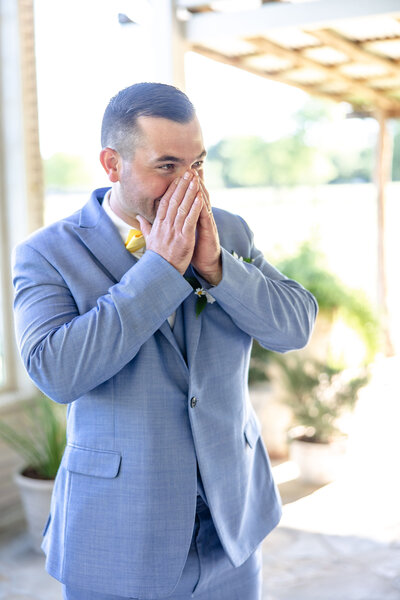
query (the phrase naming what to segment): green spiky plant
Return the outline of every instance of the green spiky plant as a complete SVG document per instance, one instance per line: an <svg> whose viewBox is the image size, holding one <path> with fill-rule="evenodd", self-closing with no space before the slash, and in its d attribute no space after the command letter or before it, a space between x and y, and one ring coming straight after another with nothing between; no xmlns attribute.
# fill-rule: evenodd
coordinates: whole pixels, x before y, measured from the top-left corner
<svg viewBox="0 0 400 600"><path fill-rule="evenodd" d="M341 417L354 409L359 390L368 383L369 375L367 368L363 367L355 370L344 370L324 364L312 359L304 360L295 355L283 357L277 357L276 362L279 366L279 371L283 377L285 389L283 399L291 409L293 414L293 424L301 427L303 440L318 443L329 443L342 434L338 422Z"/></svg>
<svg viewBox="0 0 400 600"><path fill-rule="evenodd" d="M25 476L38 479L51 480L55 478L63 453L66 441L65 415L63 410L46 397L41 395L30 402L25 412L26 422L24 427L16 428L0 421L0 437L19 454L24 461L25 466L22 472Z"/></svg>
<svg viewBox="0 0 400 600"><path fill-rule="evenodd" d="M276 267L287 276L299 282L316 297L319 307L319 315L324 315L330 323L340 316L349 327L358 334L365 347L365 365L372 362L381 345L381 334L379 320L371 304L363 292L349 288L327 267L325 257L319 250L317 244L312 241L306 241L299 248L295 255L278 261ZM249 380L250 384L269 380L269 368L274 362L277 355L254 342L250 362Z"/></svg>
<svg viewBox="0 0 400 600"><path fill-rule="evenodd" d="M306 241L299 248L297 253L293 256L279 261L277 267L287 276L299 282L316 297L319 307L319 313L326 316L330 320L340 316L349 327L357 332L366 349L366 365L372 361L380 347L381 341L380 323L376 314L364 292L348 287L333 273L328 268L325 257L313 241Z"/></svg>

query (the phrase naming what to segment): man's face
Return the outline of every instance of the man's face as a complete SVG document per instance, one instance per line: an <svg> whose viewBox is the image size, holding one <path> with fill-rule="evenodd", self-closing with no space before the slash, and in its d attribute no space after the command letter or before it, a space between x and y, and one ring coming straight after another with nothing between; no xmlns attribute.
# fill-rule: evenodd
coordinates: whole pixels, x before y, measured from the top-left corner
<svg viewBox="0 0 400 600"><path fill-rule="evenodd" d="M154 117L139 117L137 123L140 134L135 149L133 158L128 160L122 159L118 182L112 194L111 205L114 211L127 222L134 226L137 214L144 216L150 223L154 221L160 200L170 184L175 179L182 176L188 170L195 170L203 177L203 163L206 153L204 147L201 129L197 117L188 123L178 123L167 119Z"/></svg>

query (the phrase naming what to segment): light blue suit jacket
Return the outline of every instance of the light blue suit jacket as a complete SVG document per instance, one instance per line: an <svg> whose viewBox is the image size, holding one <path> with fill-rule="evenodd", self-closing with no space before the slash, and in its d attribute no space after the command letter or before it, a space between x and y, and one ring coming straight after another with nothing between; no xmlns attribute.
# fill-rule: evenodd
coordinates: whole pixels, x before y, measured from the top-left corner
<svg viewBox="0 0 400 600"><path fill-rule="evenodd" d="M126 250L117 231L100 205L106 189L94 191L88 203L76 214L39 231L16 249L14 267L16 331L22 357L32 381L56 402L68 404L68 443L56 481L44 542L48 572L66 584L121 596L146 598L163 597L171 593L181 574L190 545L195 515L198 465L212 517L222 545L234 566L242 564L280 520L280 503L255 413L248 401L247 376L252 338L278 353L302 347L308 340L316 315L316 302L309 292L271 267L254 247L251 231L241 218L215 208L214 212L222 247L223 280L211 290L216 303L208 304L198 318L195 314L196 297L191 286L168 262L150 250L138 261ZM177 310L177 336L172 332L167 318ZM252 265L234 258L231 252L254 259Z"/></svg>

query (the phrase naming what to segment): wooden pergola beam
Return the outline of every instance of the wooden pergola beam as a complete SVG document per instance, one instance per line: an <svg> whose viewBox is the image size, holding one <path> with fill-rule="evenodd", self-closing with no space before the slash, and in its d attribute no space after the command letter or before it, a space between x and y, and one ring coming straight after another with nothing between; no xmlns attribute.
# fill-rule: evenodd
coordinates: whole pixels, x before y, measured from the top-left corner
<svg viewBox="0 0 400 600"><path fill-rule="evenodd" d="M318 71L322 73L330 80L338 80L346 84L351 90L370 101L373 105L382 110L390 110L397 107L397 104L400 109L400 101L388 99L383 93L380 93L342 73L335 67L329 67L303 55L299 50L285 48L267 39L258 37L256 38L247 38L247 41L254 45L263 53L270 53L296 64L301 67L310 68Z"/></svg>
<svg viewBox="0 0 400 600"><path fill-rule="evenodd" d="M318 90L315 86L307 85L288 80L284 77L278 74L260 70L245 63L243 58L231 57L210 49L199 46L191 46L193 51L205 57L227 65L232 66L264 78L293 87L324 100L343 102L348 102L345 96L339 94L325 93Z"/></svg>
<svg viewBox="0 0 400 600"><path fill-rule="evenodd" d="M385 242L386 236L386 188L387 184L391 179L391 173L393 153L393 148L392 141L387 126L387 115L382 111L377 111L375 115L379 125L379 132L377 148L377 157L375 178L377 191L377 280L378 304L380 311L382 323L384 350L386 356L393 356L394 350L390 332L389 311L387 301L387 289L386 246Z"/></svg>
<svg viewBox="0 0 400 600"><path fill-rule="evenodd" d="M39 149L40 145L39 140L38 108L35 55L34 20L33 0L19 0L19 18L20 42L22 101L25 155L25 176L27 189L28 207L28 231L34 231L43 225L44 188L42 160Z"/></svg>
<svg viewBox="0 0 400 600"><path fill-rule="evenodd" d="M400 65L399 65L389 58L385 58L374 53L366 49L355 42L345 39L335 31L326 29L305 31L318 39L322 43L342 52L355 61L371 64L378 65L384 68L391 74L400 75Z"/></svg>
<svg viewBox="0 0 400 600"><path fill-rule="evenodd" d="M183 8L187 10L192 14L206 13L215 12L220 12L214 9L212 5L212 0L205 1L203 0L176 0L176 8ZM262 4L277 4L282 2L286 0L260 0Z"/></svg>
<svg viewBox="0 0 400 600"><path fill-rule="evenodd" d="M235 12L203 12L194 14L185 24L185 35L188 42L197 45L205 44L207 40L236 37L262 36L277 28L304 27L308 29L332 27L338 21L370 16L389 14L400 14L399 0L366 0L354 2L347 0L318 0L307 3L270 2L263 4L257 9L248 9ZM185 8L189 10L209 5L209 2L190 0L176 0L176 8Z"/></svg>
<svg viewBox="0 0 400 600"><path fill-rule="evenodd" d="M280 83L293 87L326 101L327 100L337 102L345 102L352 104L351 96L339 93L325 92L320 89L318 85L306 85L287 78L284 74L290 73L289 69L279 74L261 70L246 63L246 60L252 56L257 56L258 54L247 55L244 57L229 57L226 55L202 46L192 46L191 50L205 57L230 66L244 70L252 74ZM374 107L367 107L363 108L357 105L357 114L364 117L374 117ZM400 106L396 107L392 107L385 111L388 118L400 118Z"/></svg>

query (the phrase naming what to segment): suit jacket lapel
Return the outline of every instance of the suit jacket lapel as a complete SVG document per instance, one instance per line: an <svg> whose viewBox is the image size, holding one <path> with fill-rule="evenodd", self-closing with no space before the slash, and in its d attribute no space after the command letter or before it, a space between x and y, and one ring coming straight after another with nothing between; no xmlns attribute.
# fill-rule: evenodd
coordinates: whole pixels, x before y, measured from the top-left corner
<svg viewBox="0 0 400 600"><path fill-rule="evenodd" d="M79 226L76 231L86 246L109 273L111 277L117 283L130 268L136 263L137 259L126 250L121 240L120 235L102 208L101 201L109 188L102 188L94 191L88 203L82 208ZM196 298L194 294L190 295L181 306L177 308L177 312L183 310L183 323L187 357L187 364L167 319L161 326L159 330L166 338L178 353L187 372L187 366L194 358L198 343L201 326L201 316L197 317L195 312ZM186 275L193 276L190 266Z"/></svg>
<svg viewBox="0 0 400 600"><path fill-rule="evenodd" d="M204 313L203 312L198 316L196 316L196 303L197 297L193 292L185 300L182 305L185 336L187 363L190 367L194 362L199 341L199 338L201 330L201 326ZM203 310L206 311L207 307Z"/></svg>
<svg viewBox="0 0 400 600"><path fill-rule="evenodd" d="M131 268L138 260L126 250L123 244L119 233L102 208L100 202L108 188L101 188L93 193L88 203L82 208L79 226L77 232L87 247L109 273L116 282L120 281L125 272Z"/></svg>
<svg viewBox="0 0 400 600"><path fill-rule="evenodd" d="M165 337L175 350L178 353L180 361L183 366L186 374L188 369L184 356L179 346L172 330L169 324L168 319L160 326L159 330ZM180 308L176 309L180 311Z"/></svg>
<svg viewBox="0 0 400 600"><path fill-rule="evenodd" d="M182 354L186 362L186 350L185 331L183 315L183 307L181 304L176 311L174 324L172 328L173 335Z"/></svg>

